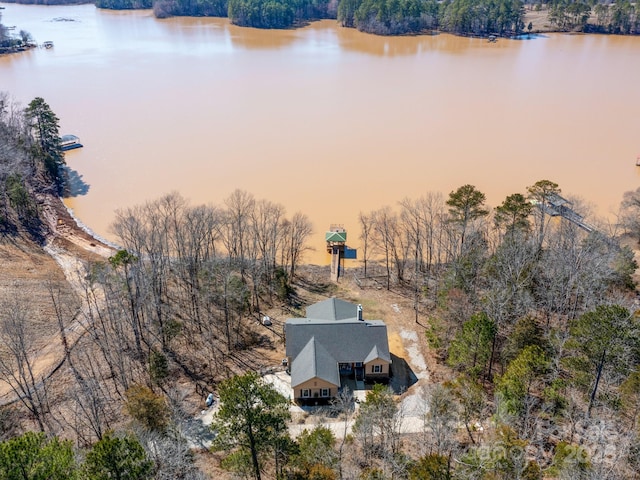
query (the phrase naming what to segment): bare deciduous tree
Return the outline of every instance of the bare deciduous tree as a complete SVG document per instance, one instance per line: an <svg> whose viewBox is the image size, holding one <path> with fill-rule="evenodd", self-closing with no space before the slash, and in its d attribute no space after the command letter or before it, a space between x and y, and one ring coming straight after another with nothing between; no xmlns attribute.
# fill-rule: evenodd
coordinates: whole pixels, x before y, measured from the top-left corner
<svg viewBox="0 0 640 480"><path fill-rule="evenodd" d="M344 478L343 473L344 448L347 440L347 436L349 428L355 412L355 399L352 392L348 387L344 387L339 391L337 396L333 400L331 404L331 410L336 414L342 418L342 422L341 433L338 438L338 462L337 460L339 477L341 480Z"/></svg>
<svg viewBox="0 0 640 480"><path fill-rule="evenodd" d="M11 299L0 299L0 380L6 383L29 413L40 430L44 432L49 429L48 413L50 409L47 390L47 371L39 371L36 363L37 353L34 339L36 338L32 316L26 297L15 296Z"/></svg>
<svg viewBox="0 0 640 480"><path fill-rule="evenodd" d="M307 249L306 242L308 238L313 232L312 224L306 215L300 212L296 212L290 221L283 222L283 236L284 240L282 244L282 263L283 267L288 266L290 279L294 277L296 269L300 262L304 253Z"/></svg>

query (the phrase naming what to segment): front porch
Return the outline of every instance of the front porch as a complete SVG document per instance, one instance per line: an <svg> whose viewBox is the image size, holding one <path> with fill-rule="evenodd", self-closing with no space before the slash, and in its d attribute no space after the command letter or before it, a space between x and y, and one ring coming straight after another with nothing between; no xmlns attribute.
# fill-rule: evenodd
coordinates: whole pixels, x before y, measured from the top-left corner
<svg viewBox="0 0 640 480"><path fill-rule="evenodd" d="M350 363L339 363L339 371L340 377L352 377L358 381L365 381L365 368L362 362L352 362Z"/></svg>

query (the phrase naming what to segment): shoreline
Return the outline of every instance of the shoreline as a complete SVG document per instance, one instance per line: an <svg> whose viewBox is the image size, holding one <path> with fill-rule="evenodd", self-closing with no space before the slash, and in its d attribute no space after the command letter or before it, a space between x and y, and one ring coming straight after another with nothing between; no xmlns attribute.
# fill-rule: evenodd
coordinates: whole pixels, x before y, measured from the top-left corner
<svg viewBox="0 0 640 480"><path fill-rule="evenodd" d="M69 254L74 254L75 247L86 254L95 255L105 259L115 254L119 247L111 242L101 238L74 216L72 210L65 205L61 197L50 193L38 194L38 201L42 208L42 217L49 230L45 236L46 241L44 246L55 246L64 250ZM73 246L69 249L69 244Z"/></svg>
<svg viewBox="0 0 640 480"><path fill-rule="evenodd" d="M117 251L123 248L119 245L106 239L95 232L87 225L83 222L77 217L76 217L72 208L67 206L62 198L58 197L62 204L62 205L66 210L69 217L74 221L78 228L84 232L85 234L101 243L106 246L111 248Z"/></svg>
<svg viewBox="0 0 640 480"><path fill-rule="evenodd" d="M116 253L116 248L89 233L67 208L59 196L46 192L39 192L35 194L40 216L43 226L43 241L37 241L32 237L24 237L24 241L34 246L53 260L71 290L76 293L79 299L83 299L86 294L84 284L90 264L94 262L103 262ZM66 360L66 354L59 333L53 333L40 350L33 367L39 376L48 379L61 368ZM76 344L85 334L89 325L83 318L90 318L88 314L84 317L74 317L65 327L69 349L73 349ZM14 403L17 399L11 390L5 385L0 387L0 406ZM41 269L43 264L34 261L34 268ZM82 308L89 311L85 299Z"/></svg>
<svg viewBox="0 0 640 480"><path fill-rule="evenodd" d="M532 6L523 5L524 13L522 20L525 26L520 33L501 35L496 33L483 35L471 33L458 33L435 29L426 30L416 33L407 33L386 35L373 33L360 30L354 27L343 27L336 18L309 19L291 28L285 29L273 29L253 27L247 27L231 23L229 16L193 15L172 15L165 17L156 16L153 8L130 9L122 8L105 8L96 6L94 2L80 0L76 0L47 3L38 3L30 1L3 0L2 3L29 6L52 7L75 7L87 5L92 5L97 10L108 12L126 12L130 11L151 12L154 19L161 21L172 18L202 19L211 18L218 18L228 20L230 24L239 28L280 31L287 30L297 30L302 29L314 22L325 20L335 21L339 27L356 31L363 33L385 38L399 38L409 36L429 36L445 34L466 38L488 39L492 37L499 39L518 39L528 36L552 34L622 36L636 37L640 36L640 32L636 33L617 33L604 31L594 23L595 19L593 13L583 28L560 28L549 24L549 8L537 10ZM30 50L38 45L30 45L13 51L0 51L0 56ZM530 31L526 27L529 23L533 24Z"/></svg>

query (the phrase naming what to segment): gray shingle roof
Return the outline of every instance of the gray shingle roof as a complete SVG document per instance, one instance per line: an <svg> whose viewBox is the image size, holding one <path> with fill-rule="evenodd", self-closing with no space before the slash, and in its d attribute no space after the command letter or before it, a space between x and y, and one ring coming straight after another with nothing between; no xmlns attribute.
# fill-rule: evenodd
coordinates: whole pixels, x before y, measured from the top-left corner
<svg viewBox="0 0 640 480"><path fill-rule="evenodd" d="M324 347L320 344L312 337L294 360L291 367L291 383L293 388L305 382L314 378L319 378L337 386L341 385L337 366L337 362Z"/></svg>
<svg viewBox="0 0 640 480"><path fill-rule="evenodd" d="M376 359L381 359L390 362L390 356L388 350L387 350L386 354L385 352L380 350L377 345L374 345L374 346L364 360L363 363L367 363L372 361Z"/></svg>
<svg viewBox="0 0 640 480"><path fill-rule="evenodd" d="M295 360L311 338L315 337L315 342L321 344L335 361L340 363L363 362L370 356L372 349L376 347L377 357L389 361L390 359L386 325L381 321L359 321L355 320L335 321L320 321L309 319L291 319L286 322L285 326L286 348L286 355ZM292 364L292 374L295 369Z"/></svg>
<svg viewBox="0 0 640 480"><path fill-rule="evenodd" d="M391 362L388 342L387 327L382 320L357 320L358 306L340 299L332 298L307 307L306 312L307 318L288 319L285 324L286 354L291 360L292 388L314 378L320 378L336 385L340 385L338 363L367 363L376 359Z"/></svg>
<svg viewBox="0 0 640 480"><path fill-rule="evenodd" d="M331 298L306 307L306 317L314 319L337 320L341 320L357 318L357 305L337 298Z"/></svg>

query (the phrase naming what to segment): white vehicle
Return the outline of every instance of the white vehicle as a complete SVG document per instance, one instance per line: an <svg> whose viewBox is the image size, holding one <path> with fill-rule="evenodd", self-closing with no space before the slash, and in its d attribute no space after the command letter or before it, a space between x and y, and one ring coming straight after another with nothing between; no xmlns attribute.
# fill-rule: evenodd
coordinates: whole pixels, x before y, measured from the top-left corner
<svg viewBox="0 0 640 480"><path fill-rule="evenodd" d="M269 316L265 315L262 319L262 324L266 326L271 326L272 324L272 322Z"/></svg>

